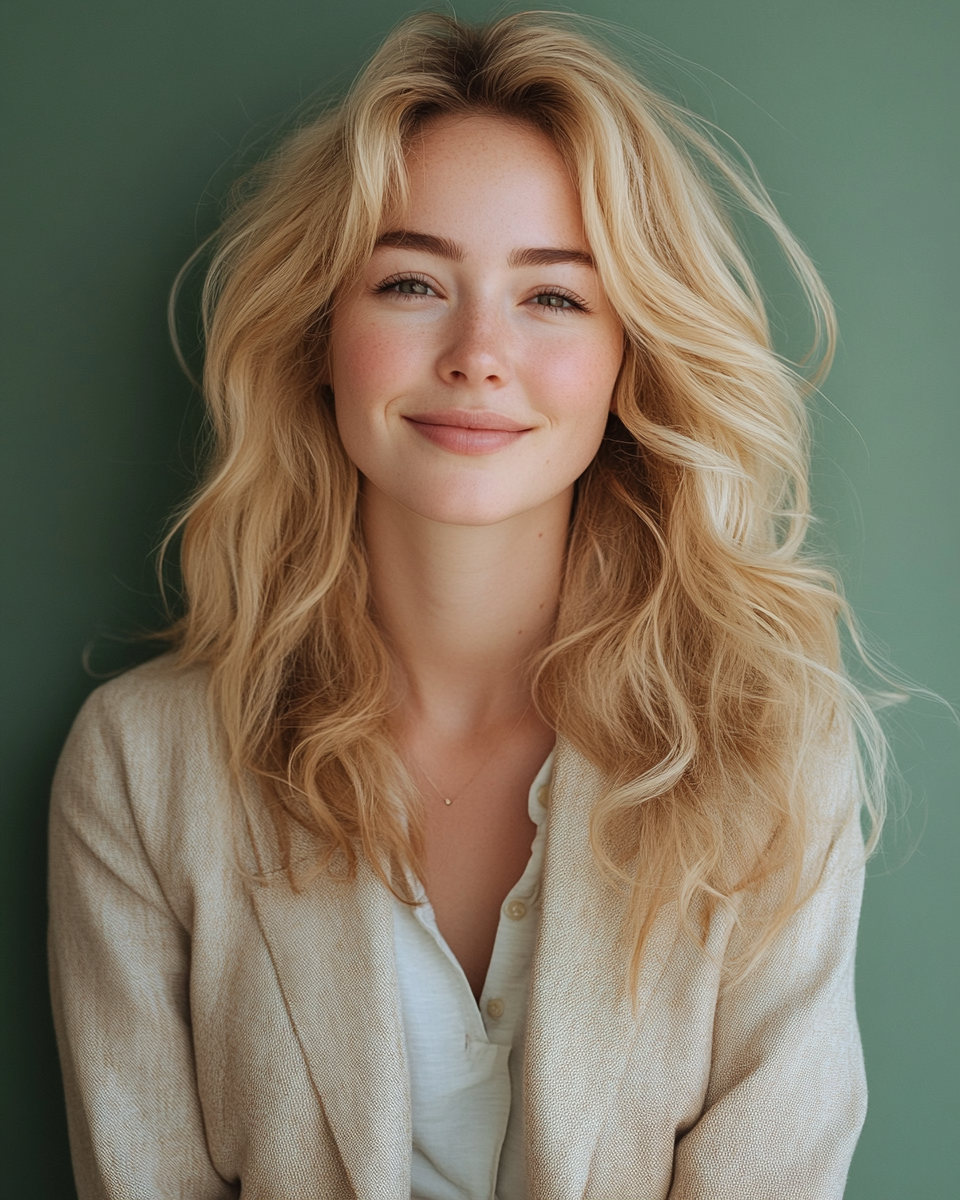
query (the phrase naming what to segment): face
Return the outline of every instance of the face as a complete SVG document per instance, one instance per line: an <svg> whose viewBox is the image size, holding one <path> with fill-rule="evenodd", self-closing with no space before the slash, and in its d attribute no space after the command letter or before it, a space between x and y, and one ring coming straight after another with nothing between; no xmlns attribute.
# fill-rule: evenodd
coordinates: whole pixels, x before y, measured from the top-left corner
<svg viewBox="0 0 960 1200"><path fill-rule="evenodd" d="M364 478L364 490L429 520L462 525L494 524L554 504L569 504L574 482L593 459L602 438L624 349L620 324L606 299L586 243L577 194L562 159L550 141L534 129L496 117L442 118L427 126L408 154L409 204L386 227L360 278L338 298L331 331L331 377L338 427L346 451Z"/></svg>

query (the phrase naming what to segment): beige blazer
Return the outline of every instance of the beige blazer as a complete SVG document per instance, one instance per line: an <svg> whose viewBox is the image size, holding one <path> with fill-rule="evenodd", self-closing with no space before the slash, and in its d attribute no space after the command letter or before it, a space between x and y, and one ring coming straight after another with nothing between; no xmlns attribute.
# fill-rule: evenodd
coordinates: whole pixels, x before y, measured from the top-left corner
<svg viewBox="0 0 960 1200"><path fill-rule="evenodd" d="M74 1164L81 1198L297 1200L409 1200L411 1126L388 895L367 868L351 883L324 876L296 895L277 870L270 887L254 882L254 842L269 856L269 829L240 821L199 670L177 671L165 657L96 690L78 717L57 771L51 820L50 941L53 999L64 1074ZM737 937L725 918L713 921L707 955L678 934L674 910L661 911L641 977L637 1020L622 992L624 957L616 936L623 898L599 880L591 861L586 823L600 780L578 753L561 743L556 760L542 892L542 911L529 1000L525 1106L529 1191L532 1200L815 1200L839 1197L864 1112L865 1088L852 988L855 934L862 879L862 845L855 821L831 848L822 885L785 930L758 971L736 989L720 987L720 964ZM825 772L819 786L831 805L844 787L840 774Z"/></svg>

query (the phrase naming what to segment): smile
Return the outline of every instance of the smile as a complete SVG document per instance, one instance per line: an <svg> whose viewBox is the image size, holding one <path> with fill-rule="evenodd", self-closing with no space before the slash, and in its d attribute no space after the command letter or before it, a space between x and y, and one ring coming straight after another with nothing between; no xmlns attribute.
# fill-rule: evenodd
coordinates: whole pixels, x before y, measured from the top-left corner
<svg viewBox="0 0 960 1200"><path fill-rule="evenodd" d="M469 455L480 455L492 453L512 445L530 431L531 427L505 415L486 410L449 409L404 416L403 420L421 436L436 446L454 453Z"/></svg>

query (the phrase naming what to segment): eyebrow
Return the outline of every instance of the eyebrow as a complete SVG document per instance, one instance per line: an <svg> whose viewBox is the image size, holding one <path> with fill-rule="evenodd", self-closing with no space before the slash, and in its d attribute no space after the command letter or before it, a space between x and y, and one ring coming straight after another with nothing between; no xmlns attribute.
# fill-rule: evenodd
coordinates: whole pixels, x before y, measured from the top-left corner
<svg viewBox="0 0 960 1200"><path fill-rule="evenodd" d="M429 234L408 230L398 229L386 232L378 238L376 246L416 250L457 262L463 262L465 255L462 247L449 239ZM584 250L561 247L543 247L539 248L527 248L511 252L508 261L511 267L549 266L561 264L573 264L593 268L594 262L591 255Z"/></svg>
<svg viewBox="0 0 960 1200"><path fill-rule="evenodd" d="M593 268L594 262L591 255L585 251L571 248L561 248L545 247L543 248L529 248L512 252L509 258L509 264L514 267L533 266L548 266L568 263Z"/></svg>
<svg viewBox="0 0 960 1200"><path fill-rule="evenodd" d="M457 262L463 261L464 252L458 244L448 239L434 235L401 229L385 232L377 239L376 247L384 246L420 251Z"/></svg>

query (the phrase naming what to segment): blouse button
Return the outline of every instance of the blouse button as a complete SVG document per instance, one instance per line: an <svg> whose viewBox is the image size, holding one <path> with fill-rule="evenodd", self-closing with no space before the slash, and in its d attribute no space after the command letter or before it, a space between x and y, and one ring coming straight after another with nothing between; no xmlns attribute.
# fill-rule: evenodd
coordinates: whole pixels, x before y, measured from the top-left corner
<svg viewBox="0 0 960 1200"><path fill-rule="evenodd" d="M492 998L487 1003L486 1008L488 1016L493 1019L497 1020L501 1018L504 1012L504 1003L502 999L498 998Z"/></svg>
<svg viewBox="0 0 960 1200"><path fill-rule="evenodd" d="M517 900L513 900L508 903L505 908L506 915L511 919L515 921L519 921L526 915L527 907L523 901Z"/></svg>

